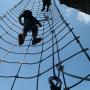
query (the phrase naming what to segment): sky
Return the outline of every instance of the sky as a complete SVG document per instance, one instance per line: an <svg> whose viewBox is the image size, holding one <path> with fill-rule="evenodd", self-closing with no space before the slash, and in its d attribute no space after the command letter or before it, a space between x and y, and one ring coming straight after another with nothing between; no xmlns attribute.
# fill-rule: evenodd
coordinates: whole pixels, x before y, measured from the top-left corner
<svg viewBox="0 0 90 90"><path fill-rule="evenodd" d="M14 5L19 1L21 0L6 0L8 1L4 0L0 0L0 15L4 14L5 12L6 14L7 9L12 9L10 8L14 6L12 5Z"/></svg>
<svg viewBox="0 0 90 90"><path fill-rule="evenodd" d="M60 5L58 1L56 0L57 5L64 17L67 22L71 24L69 25L74 28L74 33L78 36L80 36L80 40L82 44L85 48L90 48L90 39L89 41L90 35L90 15L88 15L75 9L71 8L68 7L64 5ZM80 75L77 71L80 66L83 69L79 72L84 72L82 73L81 74L82 76L83 74L88 72L88 74L90 70L87 68L90 68L88 61L86 63L85 61L86 57L81 57L81 59L80 61L74 61L70 63L66 62L68 63L65 63L69 65L66 65L67 69L66 68L67 72L71 72L70 71L74 73L74 74L78 73L76 74ZM36 83L36 81L35 83L36 77L34 81L32 78L32 82L28 81L30 80L17 80L17 84L16 82L14 89L13 90L35 90L34 84ZM19 1L21 0L0 0L0 16L2 16L4 14L11 8ZM1 70L0 71L0 75L5 75L9 74L7 75L12 75L16 73L19 66L20 65L14 65L10 64L10 69L7 64L4 65L0 65ZM32 66L28 66L24 65L21 70L20 76L21 75L25 75L23 76L28 75L28 76L31 75L35 75L37 71L35 72L33 71L37 70L37 66L36 66L33 68ZM4 79L0 78L0 88L3 90L7 90L7 88L10 88L11 84L11 82L14 80L12 79L7 79L7 82L6 79ZM84 82L78 86L74 89L71 90L89 90L90 88L90 82ZM46 76L50 76L47 72L47 74L40 76L43 78L39 80L42 84L41 85L46 89L41 88L40 90L42 89L44 90L48 89L47 90L49 89L45 87L49 87L49 86L46 82L47 82L47 78L49 78ZM13 54L6 55L6 60L13 59L13 60L17 60L17 61L22 59L24 55L22 56L18 55L16 56ZM44 62L45 63L41 65L43 69L40 70L46 70L46 68L48 68L51 62L52 61L48 62L50 63ZM14 49L16 52L20 52L22 51L23 53L26 49L26 47L24 48L16 48ZM35 61L38 60L36 57L29 57L29 55L26 57L27 61L30 60L35 59ZM0 56L2 57L6 54L3 52L2 54L1 51L2 53L2 49L0 52ZM46 52L44 57L46 57L48 55L50 51ZM12 40L13 39L9 40L6 35L6 37L3 37L7 39L6 40L11 42ZM70 54L68 53L69 49L67 49L66 53L65 51L66 56ZM74 80L73 82L71 78L70 80L71 82L67 83L69 84L74 83ZM32 48L31 47L32 51L32 52L36 51L36 49ZM75 66L76 63L77 67L76 68L72 67L72 65ZM32 83L32 85L30 85L30 89L28 87L30 82L31 83ZM3 46L3 43L0 42L0 45ZM88 52L89 56L90 54L90 49ZM39 51L39 48L37 48L37 52ZM14 34L16 38L16 34L13 33L13 36ZM84 62L85 63L81 63L81 60ZM78 60L78 57L74 58ZM64 56L63 56L60 58L64 58ZM4 70L8 72L3 72ZM10 46L6 46L4 47L8 47ZM75 47L71 47L72 49ZM71 69L70 69L68 68L73 68ZM10 70L7 69L9 68ZM44 81L45 79L45 82L43 82ZM75 49L77 49L76 47ZM38 55L37 57L39 57ZM33 62L32 60L31 62ZM10 72L11 70L11 74ZM83 86L84 84L84 88ZM16 58L13 58L14 57ZM23 85L25 86L22 86ZM18 89L17 88L18 86Z"/></svg>

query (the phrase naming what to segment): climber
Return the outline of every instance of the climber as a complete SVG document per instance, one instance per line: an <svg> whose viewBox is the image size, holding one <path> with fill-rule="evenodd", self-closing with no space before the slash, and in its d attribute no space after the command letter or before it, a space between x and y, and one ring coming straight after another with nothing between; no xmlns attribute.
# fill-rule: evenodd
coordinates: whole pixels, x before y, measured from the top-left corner
<svg viewBox="0 0 90 90"><path fill-rule="evenodd" d="M47 6L47 10L46 10L48 13L49 9L49 8L51 4L51 0L42 0L43 2L43 9L42 7L41 11L44 11L46 6Z"/></svg>
<svg viewBox="0 0 90 90"><path fill-rule="evenodd" d="M56 86L53 82L50 82L50 89L53 90L61 90L61 87L60 86Z"/></svg>
<svg viewBox="0 0 90 90"><path fill-rule="evenodd" d="M18 35L19 45L22 45L24 42L26 35L27 37L27 32L31 31L32 32L33 42L32 40L32 45L34 45L40 42L41 40L41 38L37 38L38 32L38 27L39 25L41 27L42 26L40 22L33 16L31 11L29 10L24 10L26 11L22 11L24 12L20 15L18 19L21 25L23 25L23 29L22 33L21 33ZM22 16L24 19L23 23L22 21ZM38 26L37 26L37 25L38 25Z"/></svg>
<svg viewBox="0 0 90 90"><path fill-rule="evenodd" d="M61 90L61 86L62 82L58 77L51 77L49 78L50 88L52 90ZM56 86L54 83L56 80Z"/></svg>

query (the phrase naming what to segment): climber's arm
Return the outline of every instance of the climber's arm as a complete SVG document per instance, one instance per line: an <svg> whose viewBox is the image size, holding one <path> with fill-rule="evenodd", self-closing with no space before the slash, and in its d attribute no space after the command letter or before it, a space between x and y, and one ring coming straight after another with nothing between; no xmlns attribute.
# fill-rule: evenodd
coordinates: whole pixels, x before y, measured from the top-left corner
<svg viewBox="0 0 90 90"><path fill-rule="evenodd" d="M35 17L34 19L35 23L39 25L39 27L42 27L42 25L39 20L38 21Z"/></svg>
<svg viewBox="0 0 90 90"><path fill-rule="evenodd" d="M42 27L42 25L38 20L38 23L39 27Z"/></svg>
<svg viewBox="0 0 90 90"><path fill-rule="evenodd" d="M23 14L21 14L18 19L20 24L23 25L21 18L23 17Z"/></svg>

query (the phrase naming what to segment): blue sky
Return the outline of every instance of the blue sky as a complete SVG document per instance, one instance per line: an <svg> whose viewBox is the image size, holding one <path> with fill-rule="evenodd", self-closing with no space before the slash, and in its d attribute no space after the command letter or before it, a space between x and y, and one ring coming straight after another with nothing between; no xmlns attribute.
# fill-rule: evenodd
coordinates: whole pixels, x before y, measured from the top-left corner
<svg viewBox="0 0 90 90"><path fill-rule="evenodd" d="M12 5L14 5L19 1L21 0L6 0L8 1L4 0L0 0L0 15L1 15L6 12L6 11L12 7L14 6Z"/></svg>
<svg viewBox="0 0 90 90"><path fill-rule="evenodd" d="M77 10L70 8L68 8L68 7L64 5L60 5L57 0L56 1L56 2L59 8L65 19L69 24L70 22L70 26L74 28L74 31L77 36L79 35L80 36L80 40L82 44L85 48L90 48L90 39L89 41L90 37L90 15L88 15ZM74 58L78 60L74 61L70 62L72 63L67 62L66 68L67 72L73 72L75 74L81 75L85 75L90 72L89 67L90 69L90 63L89 65L88 61L84 61L86 60L86 57L82 57L81 56L80 61L78 61L79 57ZM17 90L17 86L18 88L18 90L33 90L35 89L34 85L36 80L36 78L31 80L33 81L31 82L28 80L22 80L24 79L17 80L17 81L13 90ZM21 0L0 0L0 16L1 16L5 13L19 1ZM10 64L9 69L8 71L8 64L3 64L5 65L0 65L1 70L0 71L0 75L5 75L9 74L7 75L12 75L16 73L19 66L20 65L14 65ZM35 67L23 65L23 67L22 67L20 75L24 76L35 75L37 71L37 66L36 64ZM8 87L9 89L11 85L11 81L12 83L13 79L4 79L0 78L0 88L3 90L7 90ZM49 73L45 73L47 74L41 76L42 78L40 79L40 83L43 83L38 86L42 85L41 89L40 90L44 89L42 87L46 88L44 90L48 89L49 85L46 83L44 82L47 82L48 76L50 76ZM90 82L83 82L83 83L76 87L77 88L71 89L74 90L89 90L90 88ZM12 59L17 61L22 59L24 57L20 55L15 56L14 54L8 54L10 55L6 55L6 60ZM41 70L46 70L46 68L50 67L51 63L51 61L49 62L44 62L44 64L42 64L42 68L44 68ZM17 52L22 52L20 51L24 52L26 50L26 46L25 48L20 48L21 47L13 49ZM37 60L39 60L35 57L29 57L29 55L25 58L28 60L26 61L31 60L30 62L33 62L32 59L36 61ZM70 81L68 84L74 83L79 80L73 81L72 81L73 79L71 78L67 80L71 80ZM5 54L6 53L1 53L3 51L0 51L0 55L2 58ZM67 57L69 55L68 50L70 49L67 49L67 50L65 53ZM45 53L44 54L46 55L42 57L46 57L49 53L51 51L49 51ZM29 48L33 50L31 51L35 51L35 50L34 46L33 48ZM30 89L28 88L29 84L30 83L33 85L30 85ZM0 45L3 46L3 43L0 42ZM74 68L71 67L74 66L77 65L77 67L76 68L72 67ZM9 38L6 38L6 40L10 41ZM90 51L88 51L88 52L90 56ZM76 72L78 71L82 72L80 73ZM38 47L37 51L37 53L39 49ZM3 72L4 70L8 72ZM64 56L60 57L63 58L64 58ZM80 67L80 70L77 69ZM10 46L6 46L4 47L8 47ZM12 55L14 56L12 58ZM16 58L13 59L13 58L14 57ZM15 35L17 34L12 34ZM73 48L75 47L70 47ZM77 49L76 47L75 50ZM36 69L36 72L33 71L35 71ZM38 55L37 57L39 57ZM50 73L52 73L51 71ZM84 88L83 86L84 84ZM25 86L22 86L23 85Z"/></svg>

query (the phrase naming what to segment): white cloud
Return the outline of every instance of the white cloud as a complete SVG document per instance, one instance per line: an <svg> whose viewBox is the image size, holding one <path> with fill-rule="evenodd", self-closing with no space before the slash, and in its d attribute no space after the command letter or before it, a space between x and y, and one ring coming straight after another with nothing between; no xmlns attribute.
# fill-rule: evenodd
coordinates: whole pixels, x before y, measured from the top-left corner
<svg viewBox="0 0 90 90"><path fill-rule="evenodd" d="M78 12L77 19L81 22L85 23L86 24L90 23L90 15L80 12Z"/></svg>
<svg viewBox="0 0 90 90"><path fill-rule="evenodd" d="M73 13L73 9L72 8L68 8L67 6L66 11L66 15L67 17L71 15Z"/></svg>

